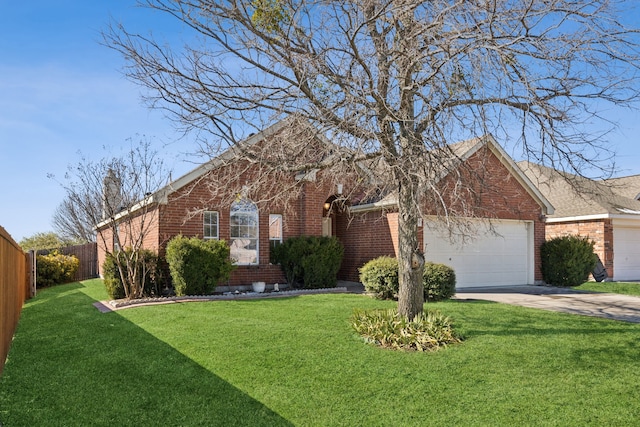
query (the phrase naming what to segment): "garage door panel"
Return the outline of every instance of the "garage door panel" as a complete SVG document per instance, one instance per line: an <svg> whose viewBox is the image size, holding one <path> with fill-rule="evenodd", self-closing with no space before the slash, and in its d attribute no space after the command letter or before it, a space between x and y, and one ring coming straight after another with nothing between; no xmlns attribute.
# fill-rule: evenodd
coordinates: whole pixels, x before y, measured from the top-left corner
<svg viewBox="0 0 640 427"><path fill-rule="evenodd" d="M620 281L629 280L640 280L640 228L632 227L624 227L614 226L614 280Z"/></svg>
<svg viewBox="0 0 640 427"><path fill-rule="evenodd" d="M532 234L528 231L527 223L518 221L503 221L491 224L498 234L489 232L479 233L476 239L464 244L450 241L446 234L425 227L425 256L428 261L447 264L455 269L458 287L472 287L529 284L533 281L531 271L533 247Z"/></svg>

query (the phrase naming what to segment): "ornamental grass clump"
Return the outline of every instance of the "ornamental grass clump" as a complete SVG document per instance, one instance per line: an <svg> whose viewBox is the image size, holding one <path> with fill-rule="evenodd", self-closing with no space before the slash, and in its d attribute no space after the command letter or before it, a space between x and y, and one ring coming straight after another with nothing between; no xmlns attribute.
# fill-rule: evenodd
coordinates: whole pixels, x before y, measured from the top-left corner
<svg viewBox="0 0 640 427"><path fill-rule="evenodd" d="M412 320L405 316L401 316L395 309L388 310L356 310L351 320L352 328L368 342L373 343L379 346L396 350L433 351L448 345L461 342L462 338L455 331L449 318L436 311L430 311L419 314Z"/></svg>

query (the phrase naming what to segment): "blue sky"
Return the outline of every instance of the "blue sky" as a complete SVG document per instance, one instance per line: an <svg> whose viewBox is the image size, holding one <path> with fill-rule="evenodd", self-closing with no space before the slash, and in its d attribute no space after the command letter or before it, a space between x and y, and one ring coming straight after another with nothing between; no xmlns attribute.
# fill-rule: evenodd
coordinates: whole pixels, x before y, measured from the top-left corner
<svg viewBox="0 0 640 427"><path fill-rule="evenodd" d="M140 88L124 78L121 71L124 61L118 53L100 44L101 32L112 19L143 28L152 28L180 37L179 29L163 16L135 6L135 0L36 0L20 1L0 0L0 133L0 182L4 182L0 207L0 223L16 241L40 231L52 231L51 219L55 209L64 198L64 192L59 183L47 177L49 173L62 180L68 166L79 161L79 151L91 158L98 159L128 147L143 135L154 141L154 147L161 152L168 166L175 170L174 176L189 170L194 164L181 162L183 152L194 151L188 140L180 140L160 111L151 111L140 103Z"/></svg>
<svg viewBox="0 0 640 427"><path fill-rule="evenodd" d="M3 184L0 205L0 224L18 241L37 232L52 230L51 221L54 210L64 198L64 191L56 181L46 177L50 173L62 179L69 165L79 161L79 151L91 158L98 159L108 154L103 147L110 147L111 152L125 149L143 135L152 139L176 177L193 167L193 159L181 154L195 151L195 145L189 138L180 139L160 111L149 110L140 102L140 88L124 78L121 71L125 62L118 53L100 44L100 33L112 19L145 32L152 29L155 35L173 40L181 39L181 28L169 18L149 10L135 7L135 0L0 0L0 180ZM636 142L640 132L640 113L624 110L610 110L608 114L619 122L620 128L610 138L618 152L619 175L640 174L640 151Z"/></svg>

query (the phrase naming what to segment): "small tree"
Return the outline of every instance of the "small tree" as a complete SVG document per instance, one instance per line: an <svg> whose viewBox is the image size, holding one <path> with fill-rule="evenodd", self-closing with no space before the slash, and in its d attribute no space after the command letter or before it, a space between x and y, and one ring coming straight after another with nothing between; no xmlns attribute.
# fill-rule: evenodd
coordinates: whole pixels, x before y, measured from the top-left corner
<svg viewBox="0 0 640 427"><path fill-rule="evenodd" d="M107 157L95 162L83 156L80 162L70 168L62 185L66 192L66 202L70 203L67 209L71 209L79 221L97 232L97 241L99 248L108 256L112 256L123 284L126 298L141 298L144 293L146 275L139 272L145 267L141 253L145 241L159 217L153 195L166 181L169 174L148 140L144 140L120 155ZM121 256L114 256L119 250Z"/></svg>
<svg viewBox="0 0 640 427"><path fill-rule="evenodd" d="M19 243L21 247L24 251L35 250L44 250L57 249L67 245L68 242L55 232L38 232L30 236L23 238Z"/></svg>
<svg viewBox="0 0 640 427"><path fill-rule="evenodd" d="M72 198L80 195L76 194L67 194L67 198L56 208L52 220L52 224L57 233L65 239L76 242L80 244L96 241L96 233L91 218L87 216L87 210L82 208L82 206L93 204L95 207L90 210L95 210L99 209L101 197L90 200L79 201ZM90 196L86 193L85 196Z"/></svg>

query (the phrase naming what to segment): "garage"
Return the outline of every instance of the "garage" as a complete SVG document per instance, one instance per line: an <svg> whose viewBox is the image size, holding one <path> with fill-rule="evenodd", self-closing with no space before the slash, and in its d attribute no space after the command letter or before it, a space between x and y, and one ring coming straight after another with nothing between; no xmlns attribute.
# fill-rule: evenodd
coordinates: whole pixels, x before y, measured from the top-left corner
<svg viewBox="0 0 640 427"><path fill-rule="evenodd" d="M477 221L473 228L477 230L475 237L466 242L452 241L448 238L448 233L432 221L426 221L424 229L425 255L426 260L446 264L454 268L456 275L458 288L534 284L534 242L533 223L526 221L504 220L493 220L490 225Z"/></svg>
<svg viewBox="0 0 640 427"><path fill-rule="evenodd" d="M614 276L613 280L618 281L635 281L640 280L640 228L636 227L627 227L619 226L614 219L613 235L614 271Z"/></svg>

